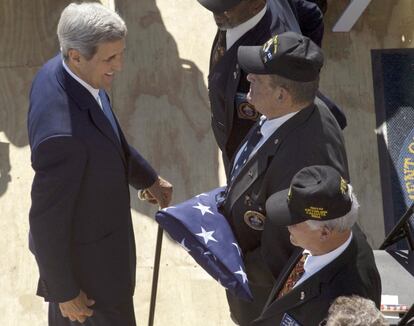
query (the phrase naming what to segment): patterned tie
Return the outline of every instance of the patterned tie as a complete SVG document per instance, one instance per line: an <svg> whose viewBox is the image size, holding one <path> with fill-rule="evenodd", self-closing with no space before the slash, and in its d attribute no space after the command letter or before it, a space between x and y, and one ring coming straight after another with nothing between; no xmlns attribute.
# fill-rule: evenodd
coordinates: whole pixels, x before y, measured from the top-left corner
<svg viewBox="0 0 414 326"><path fill-rule="evenodd" d="M303 275L305 271L304 268L304 264L306 259L309 254L305 252L292 270L283 287L279 292L277 296L275 297L278 299L282 297L291 291L295 285Z"/></svg>
<svg viewBox="0 0 414 326"><path fill-rule="evenodd" d="M212 66L214 67L224 55L227 49L226 46L226 31L224 30L219 30L217 41L214 48L212 56Z"/></svg>
<svg viewBox="0 0 414 326"><path fill-rule="evenodd" d="M255 127L247 141L242 153L241 153L239 157L235 163L233 169L231 173L231 181L233 181L236 176L237 176L241 169L247 162L253 150L259 142L263 136L261 132L261 127L266 119L262 119Z"/></svg>
<svg viewBox="0 0 414 326"><path fill-rule="evenodd" d="M99 90L99 95L100 101L102 105L102 109L106 117L110 123L113 129L113 130L116 135L118 139L118 141L120 141L120 137L117 125L115 121L115 119L111 109L110 104L105 93L105 91L101 90Z"/></svg>

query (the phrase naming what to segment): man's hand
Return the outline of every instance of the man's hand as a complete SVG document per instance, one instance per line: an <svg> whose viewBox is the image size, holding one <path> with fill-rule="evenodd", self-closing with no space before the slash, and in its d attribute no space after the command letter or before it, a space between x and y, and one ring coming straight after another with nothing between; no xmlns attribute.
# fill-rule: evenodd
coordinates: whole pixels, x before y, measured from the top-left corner
<svg viewBox="0 0 414 326"><path fill-rule="evenodd" d="M59 307L63 316L68 318L72 321L77 321L81 323L85 322L86 318L93 316L93 311L89 307L96 303L95 301L87 298L86 294L82 291L80 291L80 294L75 298L66 302L59 303Z"/></svg>
<svg viewBox="0 0 414 326"><path fill-rule="evenodd" d="M153 204L157 204L162 208L168 207L170 203L172 198L173 186L169 182L158 176L158 178L153 185L143 191L138 195L140 199L144 199Z"/></svg>

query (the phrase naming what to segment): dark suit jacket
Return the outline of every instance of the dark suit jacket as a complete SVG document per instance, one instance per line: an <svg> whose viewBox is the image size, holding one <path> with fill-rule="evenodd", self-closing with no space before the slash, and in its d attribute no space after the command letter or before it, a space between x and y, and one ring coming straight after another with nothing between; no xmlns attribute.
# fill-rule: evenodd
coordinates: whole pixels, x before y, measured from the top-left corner
<svg viewBox="0 0 414 326"><path fill-rule="evenodd" d="M81 289L99 305L118 303L129 299L133 294L135 283L135 248L131 218L129 184L137 188L145 188L155 182L157 175L151 167L126 141L118 125L121 143L117 138L108 120L90 92L71 77L63 68L61 56L59 55L45 64L35 77L31 90L28 123L32 165L35 172L31 195L33 200L30 212L30 247L37 261L40 274L38 294L50 302L62 302L76 297Z"/></svg>
<svg viewBox="0 0 414 326"><path fill-rule="evenodd" d="M223 154L224 166L228 174L229 164L236 150L257 119L247 119L239 117L235 102L236 93L246 94L249 89L249 83L246 79L247 75L239 66L237 62L237 50L239 46L261 45L274 35L288 31L302 32L306 36L310 37L315 43L320 44L323 36L323 16L317 5L305 0L267 0L267 12L257 25L242 36L225 54L215 66L210 65L208 81L209 95L211 107L211 125L217 143ZM342 128L346 127L346 119L341 110L333 103L326 98L327 104L338 119ZM212 45L212 52L217 41L217 35Z"/></svg>
<svg viewBox="0 0 414 326"><path fill-rule="evenodd" d="M273 288L268 301L260 317L251 325L258 326L270 326L281 325L283 318L295 320L297 324L307 326L317 326L327 316L330 305L338 296L345 296L356 295L373 300L379 309L381 298L381 280L375 262L372 250L366 241L364 237L354 235L349 245L342 254L329 264L297 286L290 292L280 299L274 300L285 283L287 278L301 255L295 255L280 275Z"/></svg>
<svg viewBox="0 0 414 326"><path fill-rule="evenodd" d="M335 119L327 108L321 101L317 100L317 105L311 105L301 110L276 130L242 169L231 184L223 209L234 232L243 253L249 281L254 297L254 303L246 303L228 294L229 301L232 312L242 325L247 325L254 319L258 317L273 286L274 278L278 277L292 253L294 248L289 241L289 233L285 227L273 227L270 220L265 220L264 231L258 231L251 228L244 222L244 215L248 210L258 211L265 215L265 203L268 197L274 193L289 187L292 177L302 168L313 165L328 165L337 169L344 178L349 180L348 165L342 133Z"/></svg>

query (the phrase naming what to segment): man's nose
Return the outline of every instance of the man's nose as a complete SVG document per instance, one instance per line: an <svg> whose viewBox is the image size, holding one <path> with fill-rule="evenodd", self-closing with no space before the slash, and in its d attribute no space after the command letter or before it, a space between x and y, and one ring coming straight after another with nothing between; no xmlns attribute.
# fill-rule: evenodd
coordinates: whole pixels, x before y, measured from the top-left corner
<svg viewBox="0 0 414 326"><path fill-rule="evenodd" d="M123 55L119 55L118 58L117 56L113 62L112 69L115 71L121 71L123 67Z"/></svg>

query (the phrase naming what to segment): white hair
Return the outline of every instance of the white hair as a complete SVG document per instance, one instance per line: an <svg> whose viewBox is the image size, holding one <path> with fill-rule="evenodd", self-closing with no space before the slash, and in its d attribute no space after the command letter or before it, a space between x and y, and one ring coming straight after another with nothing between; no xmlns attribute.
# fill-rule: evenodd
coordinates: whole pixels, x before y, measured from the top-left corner
<svg viewBox="0 0 414 326"><path fill-rule="evenodd" d="M346 230L350 230L357 220L358 218L359 204L357 199L350 184L348 184L348 193L352 201L352 205L350 211L345 215L341 217L334 219L325 221L307 220L306 222L312 230L320 229L324 227L340 232L342 232Z"/></svg>
<svg viewBox="0 0 414 326"><path fill-rule="evenodd" d="M71 49L76 49L88 60L92 58L96 52L99 43L116 41L125 37L127 33L127 28L122 18L115 12L98 3L70 3L63 11L60 18L57 29L57 33L62 54L66 61L68 57L68 51Z"/></svg>

